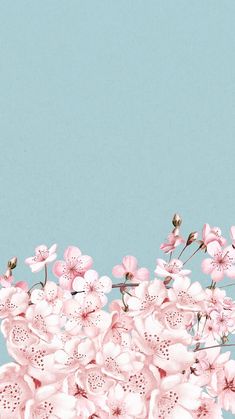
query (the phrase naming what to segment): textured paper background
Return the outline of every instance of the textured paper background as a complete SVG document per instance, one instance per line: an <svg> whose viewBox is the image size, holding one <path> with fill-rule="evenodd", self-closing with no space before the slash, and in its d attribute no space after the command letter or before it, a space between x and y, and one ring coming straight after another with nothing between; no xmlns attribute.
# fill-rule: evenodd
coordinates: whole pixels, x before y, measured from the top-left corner
<svg viewBox="0 0 235 419"><path fill-rule="evenodd" d="M0 267L2 272L8 259L15 254L19 257L19 266L16 272L17 279L36 281L41 274L33 276L23 262L25 257L31 255L35 245L58 243L60 257L66 245L73 244L94 257L97 270L102 274L111 274L111 267L120 261L123 255L130 253L138 257L141 264L153 269L159 252L158 248L168 231L172 214L178 210L183 216L184 233L200 228L204 222L220 226L227 235L230 225L235 223L234 173L235 129L235 50L234 1L87 1L29 1L19 0L14 2L0 1L0 124L1 130L0 145ZM1 339L0 362L4 363L9 359ZM198 271L193 277L208 284L210 280Z"/></svg>

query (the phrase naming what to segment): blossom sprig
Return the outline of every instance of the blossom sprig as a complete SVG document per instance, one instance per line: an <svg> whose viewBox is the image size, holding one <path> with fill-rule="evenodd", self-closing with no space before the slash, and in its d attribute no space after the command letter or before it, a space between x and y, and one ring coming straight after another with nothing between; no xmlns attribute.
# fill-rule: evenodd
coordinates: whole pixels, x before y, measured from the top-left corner
<svg viewBox="0 0 235 419"><path fill-rule="evenodd" d="M216 419L223 418L223 409L235 413L235 364L229 349L235 345L235 302L226 293L226 287L235 283L218 286L225 276L235 280L235 226L231 227L230 235L231 245L227 243L219 228L205 224L200 238L198 232L192 231L185 240L181 234L182 218L176 213L172 219L173 230L160 248L170 258L158 257L153 275L146 267L139 267L137 259L130 255L125 256L120 263L113 267L112 274L119 282L106 275L99 275L95 269L92 257L83 254L78 247L70 246L64 251L64 260L56 260L57 245L36 247L34 256L24 260L33 273L44 270L42 278L30 288L23 280L15 283L12 273L18 263L16 257L9 260L6 272L0 276L0 308L1 328L8 352L14 361L0 367L0 418L7 419L55 418L82 419L164 419L195 418ZM205 254L200 271L202 281L191 281L190 261L200 253ZM112 289L119 289L121 298L108 302ZM184 255L196 245L190 254ZM52 274L48 269L52 262Z"/></svg>

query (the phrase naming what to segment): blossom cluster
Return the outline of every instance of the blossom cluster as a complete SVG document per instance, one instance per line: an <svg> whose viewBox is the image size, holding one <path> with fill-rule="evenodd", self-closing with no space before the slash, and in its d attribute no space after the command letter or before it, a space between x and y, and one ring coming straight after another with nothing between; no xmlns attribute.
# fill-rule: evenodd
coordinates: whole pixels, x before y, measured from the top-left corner
<svg viewBox="0 0 235 419"><path fill-rule="evenodd" d="M16 268L17 259L13 258L8 262L7 270L0 278L0 308L1 330L4 336L8 352L14 360L0 367L0 419L7 419L148 419L223 419L223 409L235 413L235 362L227 348L234 345L230 339L235 332L235 302L226 295L226 286L219 286L225 276L235 280L235 226L231 227L231 239L228 245L219 228L204 225L200 239L197 232L191 232L185 240L181 234L181 218L177 213L172 220L174 228L160 248L165 256L157 259L153 276L147 268L139 267L135 256L125 256L120 264L113 267L112 276L123 282L115 282L108 276L99 276L93 266L93 259L87 255L83 255L78 247L70 246L64 251L64 260L57 260L57 245L36 247L34 256L24 260L33 273L43 271L43 279L31 288L23 281L15 282L12 271ZM200 252L203 257L199 274L202 283L208 285L203 287L199 281L191 282L188 266L192 257ZM108 303L108 294L115 288L120 290L120 298ZM197 245L188 258L184 261L184 254ZM53 262L52 274L48 274L48 265Z"/></svg>

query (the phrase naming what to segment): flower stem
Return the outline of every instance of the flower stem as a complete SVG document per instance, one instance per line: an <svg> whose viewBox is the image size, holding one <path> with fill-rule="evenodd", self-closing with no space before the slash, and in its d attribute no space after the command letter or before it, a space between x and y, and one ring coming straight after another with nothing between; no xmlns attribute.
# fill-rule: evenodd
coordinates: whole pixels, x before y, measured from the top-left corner
<svg viewBox="0 0 235 419"><path fill-rule="evenodd" d="M184 265L199 251L201 249L202 245L201 243L200 245L193 253L183 264Z"/></svg>
<svg viewBox="0 0 235 419"><path fill-rule="evenodd" d="M43 286L44 288L47 282L48 275L47 264L45 264L45 273L44 284Z"/></svg>
<svg viewBox="0 0 235 419"><path fill-rule="evenodd" d="M179 259L187 247L187 244L185 244L185 245L178 256L177 259Z"/></svg>
<svg viewBox="0 0 235 419"><path fill-rule="evenodd" d="M216 287L219 288L224 288L228 287L233 286L235 285L235 283L231 284L228 284L224 286Z"/></svg>
<svg viewBox="0 0 235 419"><path fill-rule="evenodd" d="M235 346L235 344L222 344L218 345L215 345L207 347L196 349L194 349L194 352L204 350L215 348L220 347L230 347Z"/></svg>
<svg viewBox="0 0 235 419"><path fill-rule="evenodd" d="M37 282L39 283L36 283L33 285L32 286L28 291L28 294L30 294L30 291L37 285L41 285L43 288L43 283L41 282Z"/></svg>
<svg viewBox="0 0 235 419"><path fill-rule="evenodd" d="M130 283L122 282L124 283L112 284L112 288L122 288L131 287L135 287L139 285L139 283ZM82 290L80 291L75 291L71 292L72 295L76 295L77 293L81 293L86 292Z"/></svg>

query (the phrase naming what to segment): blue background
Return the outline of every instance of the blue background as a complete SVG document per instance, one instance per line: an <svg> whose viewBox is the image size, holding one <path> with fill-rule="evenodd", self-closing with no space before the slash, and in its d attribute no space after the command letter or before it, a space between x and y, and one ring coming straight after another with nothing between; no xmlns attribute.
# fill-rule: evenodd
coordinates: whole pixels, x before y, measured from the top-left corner
<svg viewBox="0 0 235 419"><path fill-rule="evenodd" d="M201 228L204 222L220 226L226 235L231 225L235 223L234 176L235 106L235 48L235 1L129 1L28 1L0 1L0 182L0 270L4 271L7 260L15 254L20 260L16 274L17 280L28 280L32 283L39 279L40 274L33 276L23 262L26 257L32 255L35 245L58 243L60 258L66 245L73 244L94 257L96 269L102 274L111 274L112 266L120 261L123 255L131 253L137 256L141 265L154 270L156 257L160 255L159 246L171 227L170 220L176 210L183 216L183 233ZM201 273L198 263L203 256L199 255L193 277L208 285L210 280ZM2 345L0 359L2 364L9 359ZM235 294L232 286L228 292Z"/></svg>

